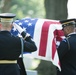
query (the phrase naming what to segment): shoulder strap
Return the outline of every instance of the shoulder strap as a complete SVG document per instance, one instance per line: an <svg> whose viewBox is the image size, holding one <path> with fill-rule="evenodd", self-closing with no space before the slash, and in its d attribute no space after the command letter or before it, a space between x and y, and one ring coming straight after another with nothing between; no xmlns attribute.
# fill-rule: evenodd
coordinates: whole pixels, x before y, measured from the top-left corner
<svg viewBox="0 0 76 75"><path fill-rule="evenodd" d="M23 40L24 39L20 38L21 42L21 55L20 66L21 70L20 71L20 75L27 75L27 73L25 67L23 60L23 55L24 45Z"/></svg>
<svg viewBox="0 0 76 75"><path fill-rule="evenodd" d="M20 38L21 42L21 56L23 60L23 53L24 47L23 40L24 39Z"/></svg>
<svg viewBox="0 0 76 75"><path fill-rule="evenodd" d="M68 48L70 51L70 44L68 38L69 37L66 38L68 44Z"/></svg>

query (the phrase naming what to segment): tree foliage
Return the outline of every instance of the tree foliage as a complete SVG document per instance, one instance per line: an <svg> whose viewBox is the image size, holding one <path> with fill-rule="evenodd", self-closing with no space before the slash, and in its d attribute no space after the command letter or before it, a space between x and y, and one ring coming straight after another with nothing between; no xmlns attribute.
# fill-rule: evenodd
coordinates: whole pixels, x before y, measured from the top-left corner
<svg viewBox="0 0 76 75"><path fill-rule="evenodd" d="M0 12L9 12L16 13L17 14L17 18L30 17L35 18L36 17L40 18L44 18L45 16L44 3L43 5L44 1L45 0L39 0L41 1L37 0L1 0L0 2L4 4L0 4L2 5L1 11Z"/></svg>

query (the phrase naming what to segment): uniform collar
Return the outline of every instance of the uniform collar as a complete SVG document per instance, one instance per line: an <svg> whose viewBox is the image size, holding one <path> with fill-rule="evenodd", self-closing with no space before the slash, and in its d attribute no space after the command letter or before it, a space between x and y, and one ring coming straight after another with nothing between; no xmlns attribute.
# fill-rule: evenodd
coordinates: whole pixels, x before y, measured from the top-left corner
<svg viewBox="0 0 76 75"><path fill-rule="evenodd" d="M68 34L68 36L74 34L76 34L76 32L71 32L73 33Z"/></svg>
<svg viewBox="0 0 76 75"><path fill-rule="evenodd" d="M10 34L10 32L8 31L0 31L0 33L7 34L7 33Z"/></svg>

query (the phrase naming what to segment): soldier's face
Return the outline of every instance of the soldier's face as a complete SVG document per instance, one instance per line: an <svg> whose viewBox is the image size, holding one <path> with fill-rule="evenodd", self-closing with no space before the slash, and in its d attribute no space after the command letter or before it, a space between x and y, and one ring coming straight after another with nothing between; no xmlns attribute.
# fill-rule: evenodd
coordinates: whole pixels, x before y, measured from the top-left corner
<svg viewBox="0 0 76 75"><path fill-rule="evenodd" d="M63 30L64 32L65 37L66 36L71 33L75 31L73 27L71 26L66 26L66 28L65 26Z"/></svg>
<svg viewBox="0 0 76 75"><path fill-rule="evenodd" d="M69 29L68 26L67 26L63 28L64 34L66 37L69 33Z"/></svg>

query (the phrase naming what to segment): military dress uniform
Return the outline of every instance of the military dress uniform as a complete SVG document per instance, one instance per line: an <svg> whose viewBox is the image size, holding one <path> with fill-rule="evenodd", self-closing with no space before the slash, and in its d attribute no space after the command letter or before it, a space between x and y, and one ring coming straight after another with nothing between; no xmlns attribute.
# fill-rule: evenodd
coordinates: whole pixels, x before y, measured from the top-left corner
<svg viewBox="0 0 76 75"><path fill-rule="evenodd" d="M11 32L4 30L6 31L0 31L0 75L20 75L20 71L19 68L20 68L17 63L17 59L18 59L21 53L21 42L20 37L15 36L10 33ZM25 38L27 39L23 40L24 48L24 52L33 52L37 50L37 48L34 41L32 41L30 36L28 37ZM12 22L13 20L11 19L15 17L15 15L11 13L2 13L4 14L0 14L0 21L3 22ZM26 37L26 34L25 35Z"/></svg>
<svg viewBox="0 0 76 75"><path fill-rule="evenodd" d="M75 32L68 34L68 35L65 39L61 41L60 45L57 50L58 50L59 59L60 59L61 70L60 72L57 68L57 75L76 75L76 45L75 47L76 43L76 33ZM70 22L70 24L67 22L64 26L75 24L74 22Z"/></svg>

